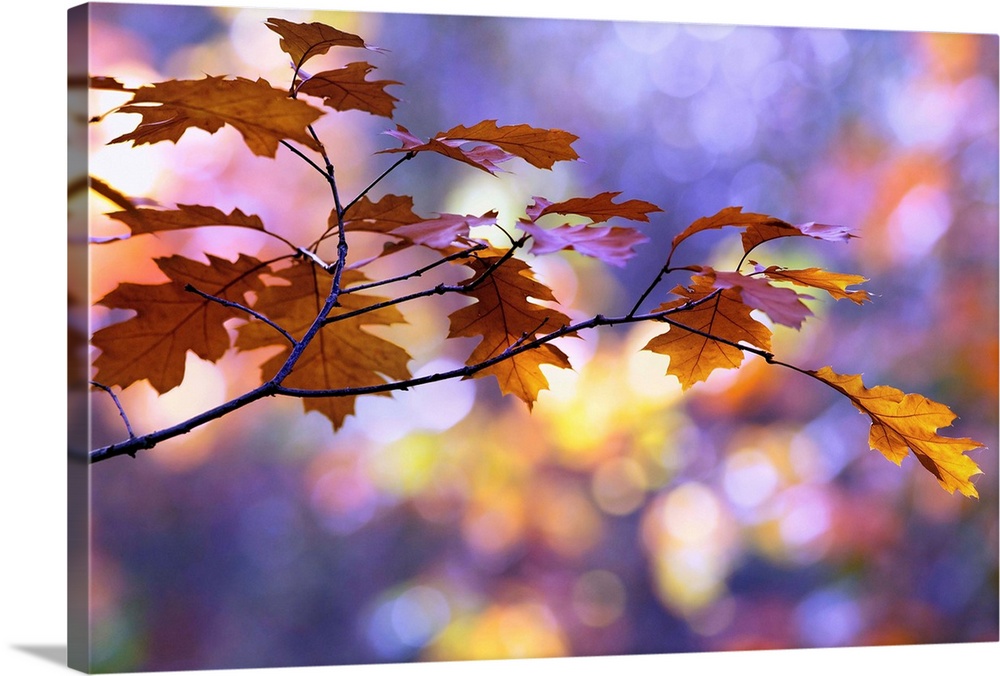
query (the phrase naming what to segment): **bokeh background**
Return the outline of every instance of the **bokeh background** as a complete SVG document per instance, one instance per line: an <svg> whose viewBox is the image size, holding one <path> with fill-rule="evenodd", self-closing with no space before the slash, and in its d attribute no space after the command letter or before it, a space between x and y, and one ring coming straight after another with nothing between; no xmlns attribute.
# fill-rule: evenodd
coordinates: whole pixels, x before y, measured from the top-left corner
<svg viewBox="0 0 1000 676"><path fill-rule="evenodd" d="M493 381L451 382L358 403L358 414L339 432L294 401L260 403L141 455L92 468L92 611L95 670L147 670L986 641L997 641L998 69L996 36L284 11L282 19L327 22L389 52L340 51L322 58L323 68L367 59L400 99L394 120L332 111L317 127L335 162L342 196L361 191L392 159L372 154L395 143L379 133L399 122L420 136L485 119L572 131L583 162L540 172L520 163L499 179L440 158L421 157L394 174L379 191L414 195L417 212L481 213L496 207L510 224L535 194L555 200L613 190L664 208L643 231L652 240L624 271L572 256L539 262L538 270L560 300L586 314L626 310L661 264L671 237L693 220L733 204L790 220L850 224L860 237L847 244L779 241L758 252L763 262L862 273L876 301L863 307L822 301L800 332L777 330L775 352L808 369L826 365L945 402L961 416L949 434L981 440L979 502L948 494L910 457L900 469L867 448L867 420L825 387L754 359L682 394L664 359L638 350L651 335L649 327L612 330L565 344L576 372L555 372L530 416L521 402L498 396ZM133 148L105 143L135 126L135 118L113 115L91 129L91 172L129 195L244 210L285 234L324 227L331 206L325 184L289 152L273 160L251 156L233 131L186 133L179 143ZM92 4L90 73L116 77L130 85L210 74L265 78L280 88L291 73L262 10ZM169 425L251 387L264 355L240 352L212 365L190 359L185 385L160 398L143 383L127 388L121 398L139 432ZM262 253L269 244L243 232L221 231L144 237L91 248L91 296L98 299L122 281L158 281L153 255ZM410 346L415 373L461 364L463 347L440 349L446 314L429 305L402 308L412 325L391 335ZM734 264L732 232L690 239L681 253L692 263ZM99 392L93 398L95 446L124 436L115 406ZM92 235L121 233L103 213L115 208L97 196L90 202ZM91 112L105 112L125 97L97 91ZM95 307L93 328L127 317Z"/></svg>

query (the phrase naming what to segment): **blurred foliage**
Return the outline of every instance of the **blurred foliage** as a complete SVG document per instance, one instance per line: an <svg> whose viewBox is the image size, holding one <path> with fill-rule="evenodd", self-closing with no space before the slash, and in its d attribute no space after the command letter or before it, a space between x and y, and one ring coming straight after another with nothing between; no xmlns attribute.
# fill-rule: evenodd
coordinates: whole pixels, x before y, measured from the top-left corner
<svg viewBox="0 0 1000 676"><path fill-rule="evenodd" d="M866 308L820 301L800 333L778 329L774 352L810 369L827 364L945 402L960 415L955 433L983 440L978 502L947 494L911 458L899 469L868 449L865 419L828 389L754 359L682 394L662 357L637 351L649 337L648 329L617 330L564 344L577 370L555 373L532 412L469 380L358 402L358 413L339 433L292 401L260 402L160 448L94 468L92 616L95 670L184 669L997 640L998 182L997 37L988 36L289 11L284 19L324 21L392 51L375 59L379 77L404 82L395 118L418 135L486 119L565 129L582 137L575 147L586 162L544 173L522 165L501 179L429 157L391 177L383 190L415 196L417 211L477 213L496 207L511 223L534 194L557 200L611 189L659 204L667 212L642 229L652 240L623 271L568 256L538 268L561 301L596 313L624 305L655 273L671 237L694 219L732 204L787 219L850 225L861 237L848 245L779 242L786 266L801 263L864 274L877 301ZM111 119L92 131L91 172L129 195L258 213L275 231L325 223L330 195L289 152L272 160L250 156L233 136L188 132L177 146L105 147L130 122ZM135 84L203 74L261 76L280 87L291 73L259 10L92 4L90 72ZM141 383L121 394L133 422L148 431L172 423L245 389L262 355L227 355L216 368L190 358L184 386L160 398ZM228 230L218 239L181 233L132 240L92 251L91 298L121 282L159 279L151 255L180 249L226 255L235 242L248 254L262 242ZM341 195L356 193L385 167L386 121L358 113L325 115L318 134L333 151ZM406 306L408 325L395 336L414 346L415 373L432 373L462 360L438 350L443 321ZM94 394L94 444L118 440L122 423L110 400ZM117 234L108 203L91 199L92 235ZM706 248L684 250L695 262L727 256L726 243L706 236ZM122 103L120 93L93 92L95 114ZM119 319L105 309L93 309L92 329Z"/></svg>

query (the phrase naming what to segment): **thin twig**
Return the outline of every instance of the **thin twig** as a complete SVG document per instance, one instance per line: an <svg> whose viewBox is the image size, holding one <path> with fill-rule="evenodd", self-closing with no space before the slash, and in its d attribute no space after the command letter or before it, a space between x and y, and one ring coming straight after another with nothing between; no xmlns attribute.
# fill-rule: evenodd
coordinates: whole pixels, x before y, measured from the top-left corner
<svg viewBox="0 0 1000 676"><path fill-rule="evenodd" d="M480 251L488 247L486 244L478 243L467 249L448 255L414 271L394 277L370 282L349 287L342 290L342 295L370 289L402 281L421 276L425 273L435 268L458 259L470 257L476 252Z"/></svg>
<svg viewBox="0 0 1000 676"><path fill-rule="evenodd" d="M416 153L411 151L405 154L382 173L364 189L349 203L344 208L345 213L355 204L359 201L379 183L404 162L409 160L416 156Z"/></svg>
<svg viewBox="0 0 1000 676"><path fill-rule="evenodd" d="M297 148L285 140L278 141L294 153L325 177L327 177L326 171L310 158Z"/></svg>
<svg viewBox="0 0 1000 676"><path fill-rule="evenodd" d="M331 324L389 307L422 298L451 293L467 293L472 291L490 277L501 265L512 257L516 248L523 245L527 238L526 236L515 242L514 246L479 275L466 282L453 285L439 284L434 287L383 301L347 312L342 313L326 319L325 324ZM350 291L357 291L361 287L353 287Z"/></svg>
<svg viewBox="0 0 1000 676"><path fill-rule="evenodd" d="M347 212L381 181L404 162L416 156L416 153L410 152L404 155L373 181L350 202L344 207L340 213L341 217L346 216ZM332 235L336 229L335 227L329 227L309 248L316 249L320 243Z"/></svg>
<svg viewBox="0 0 1000 676"><path fill-rule="evenodd" d="M263 322L277 331L289 341L294 346L297 342L286 330L265 316L249 307L236 302L227 300L204 292L200 290L189 283L184 286L186 291L193 293L218 304L244 312Z"/></svg>
<svg viewBox="0 0 1000 676"><path fill-rule="evenodd" d="M308 249L302 247L298 247L297 252L304 256L309 258L325 270L329 272L333 269L336 264L334 263L327 263L316 253Z"/></svg>
<svg viewBox="0 0 1000 676"><path fill-rule="evenodd" d="M130 440L131 439L135 439L136 437L130 424L129 420L119 399L109 386L93 381L89 381L91 385L104 391L110 396L117 408L126 428Z"/></svg>

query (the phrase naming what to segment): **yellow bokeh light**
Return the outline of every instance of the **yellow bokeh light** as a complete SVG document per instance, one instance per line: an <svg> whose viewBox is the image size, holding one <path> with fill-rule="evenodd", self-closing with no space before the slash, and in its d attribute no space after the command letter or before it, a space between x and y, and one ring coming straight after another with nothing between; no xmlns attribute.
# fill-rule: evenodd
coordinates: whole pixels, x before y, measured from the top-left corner
<svg viewBox="0 0 1000 676"><path fill-rule="evenodd" d="M558 657L568 655L568 645L563 633L551 611L544 605L534 600L514 603L492 605L477 615L465 616L451 623L443 630L429 650L428 658L435 660L472 660L516 658Z"/></svg>

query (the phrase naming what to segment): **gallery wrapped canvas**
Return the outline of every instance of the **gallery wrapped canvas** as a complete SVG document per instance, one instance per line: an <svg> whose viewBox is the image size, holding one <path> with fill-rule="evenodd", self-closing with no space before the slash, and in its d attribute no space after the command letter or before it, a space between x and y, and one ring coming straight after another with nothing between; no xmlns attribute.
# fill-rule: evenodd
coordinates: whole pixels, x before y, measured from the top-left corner
<svg viewBox="0 0 1000 676"><path fill-rule="evenodd" d="M69 663L95 673L661 654L997 641L998 47L997 35L333 11L90 2L69 12Z"/></svg>

